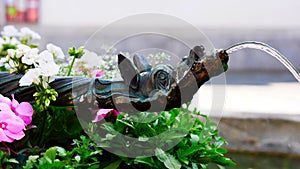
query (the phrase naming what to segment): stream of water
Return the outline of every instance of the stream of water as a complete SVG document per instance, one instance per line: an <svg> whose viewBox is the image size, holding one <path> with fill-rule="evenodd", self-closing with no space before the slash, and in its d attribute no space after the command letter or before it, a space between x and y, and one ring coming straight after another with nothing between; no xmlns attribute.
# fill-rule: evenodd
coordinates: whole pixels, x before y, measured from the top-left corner
<svg viewBox="0 0 300 169"><path fill-rule="evenodd" d="M297 80L299 83L300 81L300 73L290 61L278 51L270 46L264 43L252 41L245 41L247 42L242 42L234 45L230 47L225 50L228 54L230 54L241 49L250 48L254 49L258 49L267 53L274 57L282 63L293 75Z"/></svg>

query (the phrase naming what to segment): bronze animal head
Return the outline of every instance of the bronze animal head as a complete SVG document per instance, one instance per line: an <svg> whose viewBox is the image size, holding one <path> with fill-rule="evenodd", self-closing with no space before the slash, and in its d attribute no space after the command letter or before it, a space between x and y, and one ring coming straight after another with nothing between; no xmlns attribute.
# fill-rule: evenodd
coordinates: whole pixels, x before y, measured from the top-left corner
<svg viewBox="0 0 300 169"><path fill-rule="evenodd" d="M215 51L215 53L211 53L205 52L204 46L197 46L192 49L187 57L183 58L181 62L174 68L170 65L159 65L153 68L144 57L135 55L132 60L121 54L118 55L118 66L122 77L124 81L118 82L105 82L96 79L95 86L95 90L94 94L97 98L99 107L108 103L110 103L108 107L113 107L121 111L131 112L144 111L155 111L168 110L175 107L179 107L184 103L190 101L200 86L214 76L216 76L227 70L228 55L223 51Z"/></svg>
<svg viewBox="0 0 300 169"><path fill-rule="evenodd" d="M203 46L195 46L190 52L188 56L183 58L181 62L175 67L168 65L159 65L155 67L151 66L144 57L135 55L131 61L122 54L118 54L118 65L123 81L110 81L97 78L92 79L83 77L56 77L56 80L49 85L59 93L56 102L51 103L55 105L68 105L81 104L88 108L96 106L99 108L108 108L126 112L153 111L158 111L169 110L173 108L179 107L183 104L191 100L193 96L197 91L199 87L211 78L220 74L227 70L228 55L224 50L220 50L212 52L206 52ZM33 94L36 92L33 85L26 87L20 87L18 82L22 75L4 73L0 73L0 93L7 97L14 93L16 99L20 101L34 102Z"/></svg>

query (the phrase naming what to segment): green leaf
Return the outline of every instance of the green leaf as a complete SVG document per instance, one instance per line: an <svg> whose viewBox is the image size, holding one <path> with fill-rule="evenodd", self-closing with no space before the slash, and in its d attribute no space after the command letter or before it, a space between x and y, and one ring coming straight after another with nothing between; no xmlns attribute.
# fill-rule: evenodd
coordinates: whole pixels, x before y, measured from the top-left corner
<svg viewBox="0 0 300 169"><path fill-rule="evenodd" d="M226 142L224 138L220 137L216 137L215 140L216 138L215 145L216 147L220 147L224 144L226 144Z"/></svg>
<svg viewBox="0 0 300 169"><path fill-rule="evenodd" d="M19 164L19 162L15 159L11 159L13 158L9 159L6 161L9 163Z"/></svg>
<svg viewBox="0 0 300 169"><path fill-rule="evenodd" d="M224 157L220 157L214 160L214 162L216 162L218 164L225 166L234 166L237 164L235 163L229 158Z"/></svg>
<svg viewBox="0 0 300 169"><path fill-rule="evenodd" d="M94 165L90 167L87 168L89 169L99 169L100 167L100 165L96 164L98 165Z"/></svg>
<svg viewBox="0 0 300 169"><path fill-rule="evenodd" d="M28 169L32 168L35 163L37 163L37 159L40 157L37 155L30 155L26 161L26 166L25 164L24 169Z"/></svg>
<svg viewBox="0 0 300 169"><path fill-rule="evenodd" d="M116 161L112 163L108 166L103 169L117 169L122 161L121 160L117 160L119 161Z"/></svg>
<svg viewBox="0 0 300 169"><path fill-rule="evenodd" d="M192 164L192 169L198 169L198 168L197 164L193 163Z"/></svg>
<svg viewBox="0 0 300 169"><path fill-rule="evenodd" d="M46 159L50 164L53 163L56 157L57 147L52 147L48 149L45 153L45 157Z"/></svg>
<svg viewBox="0 0 300 169"><path fill-rule="evenodd" d="M216 152L220 154L224 154L228 152L227 151L225 148L218 148L217 147Z"/></svg>
<svg viewBox="0 0 300 169"><path fill-rule="evenodd" d="M164 163L165 166L169 169L180 169L181 167L181 165L179 161L174 158L175 157L169 154L166 154L162 149L158 148L156 148L155 153L155 154L160 161Z"/></svg>
<svg viewBox="0 0 300 169"><path fill-rule="evenodd" d="M197 144L198 143L200 138L199 137L198 135L193 134L189 135L191 136L191 143L193 144Z"/></svg>
<svg viewBox="0 0 300 169"><path fill-rule="evenodd" d="M172 155L167 155L168 158L167 159L164 163L167 168L172 169L180 169L181 167L181 165L179 161L175 159Z"/></svg>
<svg viewBox="0 0 300 169"><path fill-rule="evenodd" d="M79 163L81 159L81 158L78 154L76 157L75 155L75 160Z"/></svg>
<svg viewBox="0 0 300 169"><path fill-rule="evenodd" d="M201 150L203 150L206 148L202 146L194 146L190 147L188 149L184 150L182 151L184 152L178 153L180 159L181 158L188 156L197 152Z"/></svg>
<svg viewBox="0 0 300 169"><path fill-rule="evenodd" d="M169 120L168 120L166 125L169 126L170 126L175 122L176 118L178 115L180 111L179 109L171 109L173 110L169 110L171 111L169 112L171 116L169 116Z"/></svg>
<svg viewBox="0 0 300 169"><path fill-rule="evenodd" d="M225 167L220 165L217 165L218 169L225 169Z"/></svg>
<svg viewBox="0 0 300 169"><path fill-rule="evenodd" d="M208 165L206 164L200 164L201 168L204 169L208 169Z"/></svg>
<svg viewBox="0 0 300 169"><path fill-rule="evenodd" d="M167 158L167 156L163 150L159 148L156 148L155 153L156 157L160 160L158 161L165 162Z"/></svg>
<svg viewBox="0 0 300 169"><path fill-rule="evenodd" d="M133 161L136 163L141 163L149 165L152 169L156 164L152 157L138 157Z"/></svg>
<svg viewBox="0 0 300 169"><path fill-rule="evenodd" d="M134 129L135 128L132 123L131 125L130 123L125 121L121 119L117 119L118 122L123 124L129 127Z"/></svg>

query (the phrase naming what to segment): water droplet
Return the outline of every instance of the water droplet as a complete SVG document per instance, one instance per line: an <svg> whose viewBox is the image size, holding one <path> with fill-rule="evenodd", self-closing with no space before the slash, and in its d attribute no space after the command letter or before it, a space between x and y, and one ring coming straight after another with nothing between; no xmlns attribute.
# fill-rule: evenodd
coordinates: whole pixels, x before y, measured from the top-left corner
<svg viewBox="0 0 300 169"><path fill-rule="evenodd" d="M131 142L127 141L125 146L128 147L130 147L130 143Z"/></svg>
<svg viewBox="0 0 300 169"><path fill-rule="evenodd" d="M79 102L83 102L84 100L84 96L82 95L79 100Z"/></svg>

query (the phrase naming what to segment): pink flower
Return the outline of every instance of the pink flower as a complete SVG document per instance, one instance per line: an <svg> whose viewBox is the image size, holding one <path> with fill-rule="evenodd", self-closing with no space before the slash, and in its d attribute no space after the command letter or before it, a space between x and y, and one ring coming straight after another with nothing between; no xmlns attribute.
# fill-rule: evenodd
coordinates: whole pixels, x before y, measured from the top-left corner
<svg viewBox="0 0 300 169"><path fill-rule="evenodd" d="M19 103L18 101L14 99L14 95L12 95L12 100L8 99L10 98L5 97L0 94L0 103L4 103L7 104L15 115L19 117L24 121L25 125L27 125L31 123L32 121L33 109L31 105L27 102L23 102Z"/></svg>
<svg viewBox="0 0 300 169"><path fill-rule="evenodd" d="M115 116L119 115L120 113L119 111L112 109L99 109L97 112L96 116L95 116L94 120L91 121L94 122L98 122L102 120L104 118L110 113L111 113Z"/></svg>
<svg viewBox="0 0 300 169"><path fill-rule="evenodd" d="M100 77L104 75L104 71L100 70L97 70L96 73L96 77Z"/></svg>
<svg viewBox="0 0 300 169"><path fill-rule="evenodd" d="M5 97L4 96L0 94L0 103L4 103L9 104L11 103L11 100L9 98Z"/></svg>
<svg viewBox="0 0 300 169"><path fill-rule="evenodd" d="M15 115L7 104L2 102L1 104L0 102L0 142L12 142L15 140L19 140L25 136L24 132L23 131L25 128L25 124L21 118Z"/></svg>

